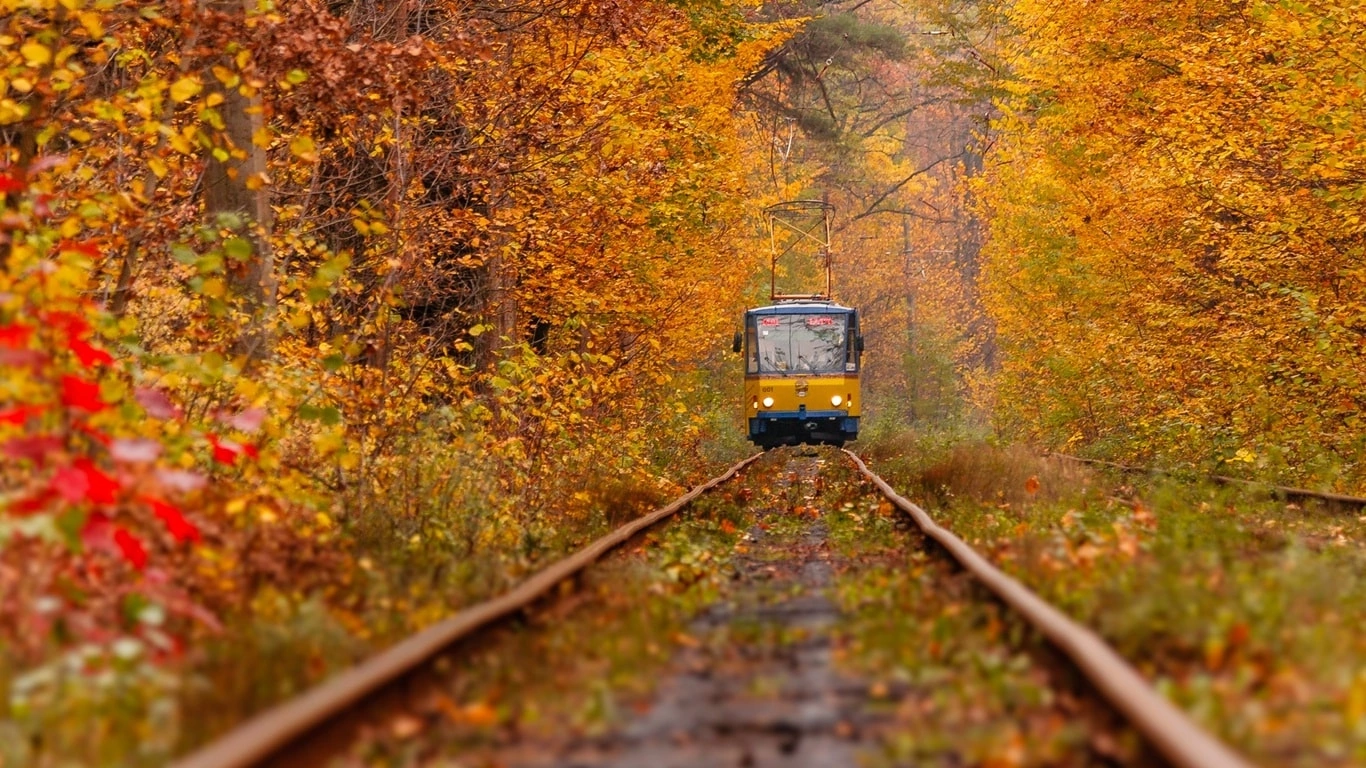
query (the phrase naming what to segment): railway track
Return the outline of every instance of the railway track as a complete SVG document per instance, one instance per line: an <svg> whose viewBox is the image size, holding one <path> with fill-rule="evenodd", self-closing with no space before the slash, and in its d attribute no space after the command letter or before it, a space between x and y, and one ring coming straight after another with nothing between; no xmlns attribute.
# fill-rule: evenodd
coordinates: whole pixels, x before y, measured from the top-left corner
<svg viewBox="0 0 1366 768"><path fill-rule="evenodd" d="M835 567L824 524L817 519L779 541L767 529L790 517L791 509L772 507L754 524L735 563L738 597L703 610L689 632L694 637L722 628L761 626L790 640L759 653L686 644L661 679L655 701L623 731L585 743L546 747L554 756L548 763L517 757L495 760L500 763L624 766L687 765L855 765L855 754L876 744L890 727L869 696L867 682L851 679L835 670L832 629L840 613L827 594ZM281 763L282 755L324 755L333 746L309 746L336 741L337 723L427 671L433 658L554 595L558 585L582 575L594 562L679 512L701 495L729 482L761 457L754 455L666 506L595 541L580 552L550 566L501 597L473 606L296 698L263 713L174 764L178 768L230 768ZM997 568L870 471L856 455L844 452L860 474L949 558L1052 646L1165 763L1178 767L1241 768L1250 763L1202 730L1156 692L1096 634L1074 622ZM756 681L782 679L777 696L758 700L751 695ZM789 472L791 481L820 485L807 465Z"/></svg>
<svg viewBox="0 0 1366 768"><path fill-rule="evenodd" d="M1223 485L1232 485L1255 489L1268 495L1289 500L1316 502L1328 507L1355 511L1366 508L1366 497L1362 497L1273 484L1214 474L1207 476L1208 480ZM1164 470L1128 465L1096 459L1089 459L1056 452L1050 452L1043 455L1057 459L1097 467L1103 467L1127 474L1140 475L1175 475L1176 473Z"/></svg>

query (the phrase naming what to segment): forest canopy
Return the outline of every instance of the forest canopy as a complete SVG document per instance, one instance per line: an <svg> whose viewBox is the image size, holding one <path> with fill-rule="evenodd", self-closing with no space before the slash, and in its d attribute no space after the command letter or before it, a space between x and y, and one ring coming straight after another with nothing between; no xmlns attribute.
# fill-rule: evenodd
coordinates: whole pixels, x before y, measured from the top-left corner
<svg viewBox="0 0 1366 768"><path fill-rule="evenodd" d="M1333 488L1360 491L1365 483L1363 421L1366 362L1366 230L1361 207L1366 191L1366 151L1359 141L1363 128L1363 10L1353 3L1016 3L1009 4L1011 76L986 174L978 186L989 228L984 289L1002 349L997 411L1011 430L1061 448Z"/></svg>

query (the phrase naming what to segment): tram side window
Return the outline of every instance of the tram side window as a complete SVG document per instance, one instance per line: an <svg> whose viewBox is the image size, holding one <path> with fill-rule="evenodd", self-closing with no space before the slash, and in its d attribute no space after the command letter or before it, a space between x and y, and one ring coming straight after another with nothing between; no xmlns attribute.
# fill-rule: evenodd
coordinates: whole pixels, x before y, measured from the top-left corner
<svg viewBox="0 0 1366 768"><path fill-rule="evenodd" d="M747 373L759 373L759 346L756 328L754 320L751 318L747 325L746 352L747 350Z"/></svg>
<svg viewBox="0 0 1366 768"><path fill-rule="evenodd" d="M845 372L855 372L859 370L859 365L861 356L858 351L856 341L859 334L859 330L856 316L851 316L851 320L849 330L846 336L846 355Z"/></svg>

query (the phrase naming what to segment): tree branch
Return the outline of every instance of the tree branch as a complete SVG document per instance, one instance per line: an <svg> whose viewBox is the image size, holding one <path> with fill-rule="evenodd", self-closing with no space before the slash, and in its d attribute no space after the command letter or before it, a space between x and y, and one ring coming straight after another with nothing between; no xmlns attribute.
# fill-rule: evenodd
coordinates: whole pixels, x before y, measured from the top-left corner
<svg viewBox="0 0 1366 768"><path fill-rule="evenodd" d="M851 218L850 223L880 212L889 212L884 210L879 212L877 208L881 203L901 189L913 179L928 172L944 162L961 158L966 155L963 151L953 155L943 157L922 168L915 171L882 193L861 213Z"/></svg>

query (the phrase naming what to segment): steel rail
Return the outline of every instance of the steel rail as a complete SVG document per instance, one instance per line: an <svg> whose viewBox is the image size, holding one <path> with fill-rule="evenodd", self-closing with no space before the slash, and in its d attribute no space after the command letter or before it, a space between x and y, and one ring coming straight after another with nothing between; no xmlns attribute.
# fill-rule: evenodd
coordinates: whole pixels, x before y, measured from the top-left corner
<svg viewBox="0 0 1366 768"><path fill-rule="evenodd" d="M1076 665L1109 703L1124 716L1161 755L1177 768L1251 768L1251 763L1195 724L1179 709L1155 691L1142 676L1097 634L1075 622L1014 579L1002 572L950 531L941 527L921 508L897 494L893 488L870 470L857 455L845 450L864 476L871 480L890 501L910 515L922 531L945 548L954 559L1004 602L1021 615Z"/></svg>
<svg viewBox="0 0 1366 768"><path fill-rule="evenodd" d="M254 717L196 751L172 763L170 768L244 768L268 759L305 734L352 707L371 694L427 662L451 644L533 603L561 582L588 567L600 557L645 530L678 512L701 494L729 480L763 454L758 453L738 463L723 474L695 488L671 503L599 538L581 550L541 570L505 594L470 607L406 639L350 669Z"/></svg>
<svg viewBox="0 0 1366 768"><path fill-rule="evenodd" d="M1233 484L1260 488L1288 498L1313 499L1359 508L1366 507L1366 498L1329 492L1324 492L1232 477L1223 475L1205 475L1210 479L1222 484ZM1056 452L1045 452L1045 457L1054 457L1079 463L1106 467L1128 473L1174 475L1178 473L1168 470L1132 466L1096 459L1089 459Z"/></svg>

